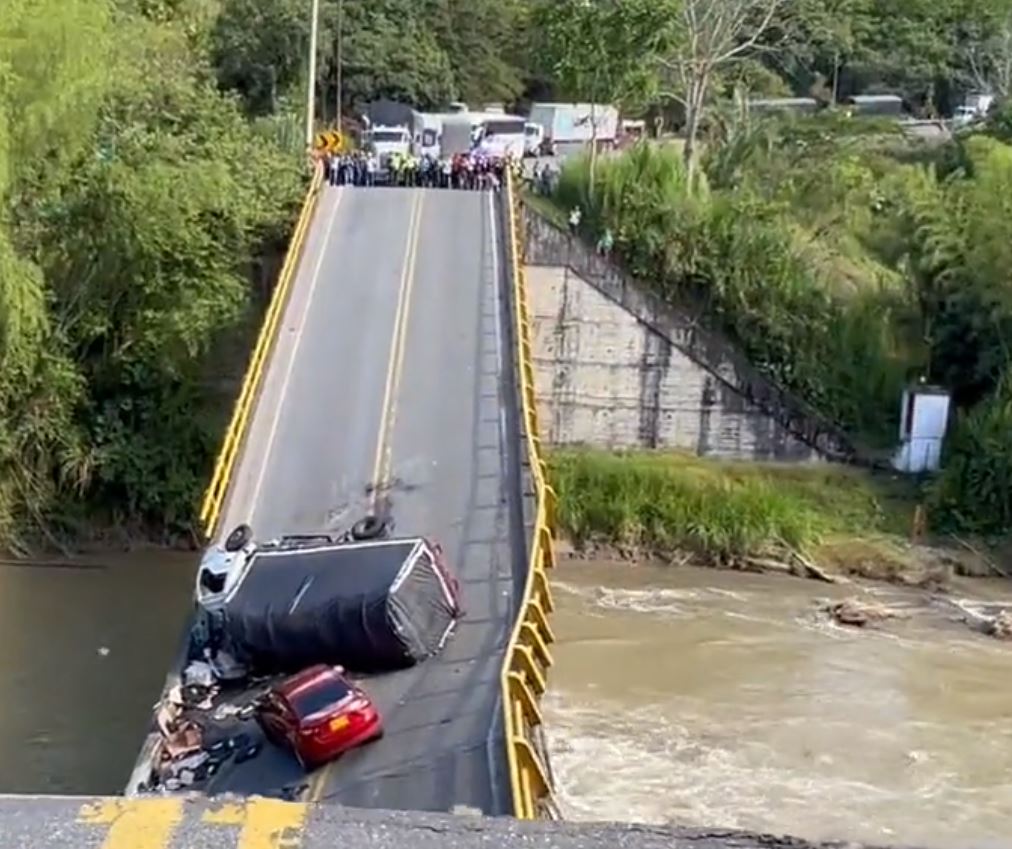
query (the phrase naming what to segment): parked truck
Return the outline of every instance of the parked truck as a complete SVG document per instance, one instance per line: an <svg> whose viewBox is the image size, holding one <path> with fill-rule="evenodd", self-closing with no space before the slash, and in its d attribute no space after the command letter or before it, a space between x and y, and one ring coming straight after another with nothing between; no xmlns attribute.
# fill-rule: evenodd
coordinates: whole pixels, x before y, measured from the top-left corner
<svg viewBox="0 0 1012 849"><path fill-rule="evenodd" d="M617 141L619 127L619 112L615 107L601 104L581 103L533 103L528 121L543 128L543 147L550 148L560 145L585 145L596 139L597 146L611 146Z"/></svg>
<svg viewBox="0 0 1012 849"><path fill-rule="evenodd" d="M443 122L439 142L440 155L445 158L451 158L456 155L469 153L473 149L475 142L475 135L474 122L468 113L458 113L448 117Z"/></svg>
<svg viewBox="0 0 1012 849"><path fill-rule="evenodd" d="M953 123L958 127L967 125L986 117L994 101L994 96L986 93L972 93L965 96L962 104L956 108L953 118Z"/></svg>

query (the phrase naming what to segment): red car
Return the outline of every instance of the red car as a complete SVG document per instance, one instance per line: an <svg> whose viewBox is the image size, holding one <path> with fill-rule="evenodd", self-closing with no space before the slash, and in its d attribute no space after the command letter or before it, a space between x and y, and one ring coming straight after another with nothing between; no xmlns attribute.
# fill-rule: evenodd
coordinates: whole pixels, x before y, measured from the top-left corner
<svg viewBox="0 0 1012 849"><path fill-rule="evenodd" d="M257 718L268 739L291 749L305 770L311 769L337 757L345 751L382 736L382 719L366 692L345 677L342 668L320 664L306 669L274 685L258 703Z"/></svg>

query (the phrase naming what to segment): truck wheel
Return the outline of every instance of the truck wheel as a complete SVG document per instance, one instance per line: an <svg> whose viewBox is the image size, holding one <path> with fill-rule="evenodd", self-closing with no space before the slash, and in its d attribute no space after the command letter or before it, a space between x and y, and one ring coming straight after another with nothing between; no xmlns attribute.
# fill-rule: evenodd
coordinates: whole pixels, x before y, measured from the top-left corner
<svg viewBox="0 0 1012 849"><path fill-rule="evenodd" d="M383 535L386 530L386 522L374 515L364 517L352 526L351 533L353 539L358 540L368 540L375 539Z"/></svg>
<svg viewBox="0 0 1012 849"><path fill-rule="evenodd" d="M247 524L240 524L233 529L226 539L224 547L227 552L236 552L242 549L252 540L253 534L251 527Z"/></svg>

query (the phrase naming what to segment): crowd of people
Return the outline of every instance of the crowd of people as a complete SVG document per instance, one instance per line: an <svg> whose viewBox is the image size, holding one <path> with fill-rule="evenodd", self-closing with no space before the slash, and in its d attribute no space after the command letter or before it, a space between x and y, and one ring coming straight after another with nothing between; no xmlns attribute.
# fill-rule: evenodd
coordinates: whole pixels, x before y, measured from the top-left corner
<svg viewBox="0 0 1012 849"><path fill-rule="evenodd" d="M325 179L331 185L373 186L379 184L408 187L478 190L484 189L497 190L502 186L507 169L512 169L515 176L520 176L521 162L513 157L492 157L475 152L440 158L429 155L418 156L397 153L381 158L374 153L366 151L355 151L343 154L326 154L323 159Z"/></svg>
<svg viewBox="0 0 1012 849"><path fill-rule="evenodd" d="M321 157L324 170L324 180L331 185L351 185L366 186L375 185L380 169L380 160L374 153L363 151L355 151L347 154L326 153Z"/></svg>
<svg viewBox="0 0 1012 849"><path fill-rule="evenodd" d="M553 195L558 185L560 174L558 165L554 162L546 162L542 164L535 163L533 170L527 178L527 184L529 189L537 194L547 197Z"/></svg>

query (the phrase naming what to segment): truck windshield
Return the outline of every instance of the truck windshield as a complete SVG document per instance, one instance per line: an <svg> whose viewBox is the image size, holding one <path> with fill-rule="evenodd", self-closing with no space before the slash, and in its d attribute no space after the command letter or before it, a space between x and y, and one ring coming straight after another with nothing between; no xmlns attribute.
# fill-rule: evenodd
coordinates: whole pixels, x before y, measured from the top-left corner
<svg viewBox="0 0 1012 849"><path fill-rule="evenodd" d="M291 702L293 707L301 719L320 712L338 703L350 693L350 689L344 683L334 680L327 680L293 696Z"/></svg>
<svg viewBox="0 0 1012 849"><path fill-rule="evenodd" d="M509 135L524 134L524 124L522 121L498 120L488 120L483 123L484 131L486 136L499 135Z"/></svg>
<svg viewBox="0 0 1012 849"><path fill-rule="evenodd" d="M400 142L404 140L405 134L401 131L375 131L370 135L371 141L381 143Z"/></svg>

